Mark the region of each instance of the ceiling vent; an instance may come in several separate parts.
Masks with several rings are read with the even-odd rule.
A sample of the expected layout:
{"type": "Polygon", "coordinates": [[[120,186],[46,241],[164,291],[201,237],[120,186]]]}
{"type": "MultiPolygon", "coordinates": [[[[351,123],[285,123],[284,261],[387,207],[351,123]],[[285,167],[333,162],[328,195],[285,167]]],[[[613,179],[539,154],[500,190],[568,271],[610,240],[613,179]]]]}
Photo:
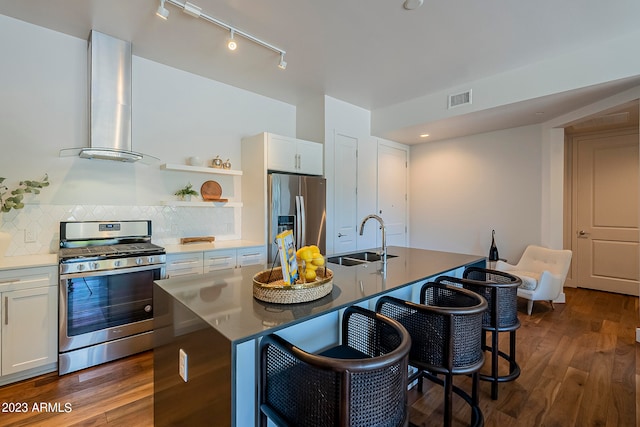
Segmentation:
{"type": "Polygon", "coordinates": [[[448,100],[448,109],[464,105],[472,104],[472,90],[470,90],[457,94],[449,95],[448,100]]]}

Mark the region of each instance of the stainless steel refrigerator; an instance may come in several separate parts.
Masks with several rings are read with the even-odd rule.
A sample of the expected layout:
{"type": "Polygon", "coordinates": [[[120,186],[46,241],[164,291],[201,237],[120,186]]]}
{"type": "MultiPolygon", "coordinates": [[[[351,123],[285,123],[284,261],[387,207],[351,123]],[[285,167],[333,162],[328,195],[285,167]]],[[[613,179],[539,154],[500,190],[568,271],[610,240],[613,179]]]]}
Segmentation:
{"type": "Polygon", "coordinates": [[[268,178],[268,193],[269,207],[268,214],[269,234],[268,238],[270,243],[268,256],[270,264],[277,255],[277,246],[274,242],[276,235],[286,230],[293,230],[294,238],[297,248],[308,245],[317,245],[322,254],[326,254],[326,179],[321,177],[273,173],[269,173],[268,178]]]}

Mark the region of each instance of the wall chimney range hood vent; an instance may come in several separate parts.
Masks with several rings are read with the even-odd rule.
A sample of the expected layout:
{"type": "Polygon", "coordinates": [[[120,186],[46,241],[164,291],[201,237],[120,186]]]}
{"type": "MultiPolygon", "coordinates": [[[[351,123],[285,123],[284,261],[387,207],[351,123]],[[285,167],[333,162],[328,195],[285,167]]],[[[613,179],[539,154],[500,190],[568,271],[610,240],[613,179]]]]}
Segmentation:
{"type": "Polygon", "coordinates": [[[124,162],[135,162],[141,160],[159,160],[154,157],[131,151],[131,78],[132,50],[130,42],[124,41],[96,31],[92,29],[88,42],[89,96],[90,124],[90,147],[61,150],[61,156],[77,155],[82,158],[91,159],[113,160],[124,162]]]}

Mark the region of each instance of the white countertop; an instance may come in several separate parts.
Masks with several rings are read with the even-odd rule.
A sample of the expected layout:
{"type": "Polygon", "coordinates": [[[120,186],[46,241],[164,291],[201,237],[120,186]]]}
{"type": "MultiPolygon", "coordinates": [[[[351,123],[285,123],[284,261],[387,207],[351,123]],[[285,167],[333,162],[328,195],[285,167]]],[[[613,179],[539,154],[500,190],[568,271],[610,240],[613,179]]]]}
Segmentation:
{"type": "Polygon", "coordinates": [[[244,240],[228,240],[226,241],[215,241],[211,243],[193,243],[173,245],[165,245],[165,250],[167,254],[197,252],[201,252],[224,249],[235,249],[249,247],[263,246],[265,244],[259,242],[244,240]]]}
{"type": "Polygon", "coordinates": [[[58,266],[58,255],[57,254],[41,254],[18,256],[4,257],[0,257],[0,270],[37,267],[46,266],[58,266]]]}
{"type": "MultiPolygon", "coordinates": [[[[167,254],[178,253],[201,252],[225,249],[235,249],[249,247],[263,246],[263,244],[255,241],[239,240],[230,240],[228,241],[216,241],[212,243],[193,243],[181,245],[166,245],[165,250],[167,254]]],[[[58,256],[56,252],[52,254],[40,254],[17,256],[0,257],[0,271],[12,269],[37,267],[46,266],[58,266],[58,256]]]]}

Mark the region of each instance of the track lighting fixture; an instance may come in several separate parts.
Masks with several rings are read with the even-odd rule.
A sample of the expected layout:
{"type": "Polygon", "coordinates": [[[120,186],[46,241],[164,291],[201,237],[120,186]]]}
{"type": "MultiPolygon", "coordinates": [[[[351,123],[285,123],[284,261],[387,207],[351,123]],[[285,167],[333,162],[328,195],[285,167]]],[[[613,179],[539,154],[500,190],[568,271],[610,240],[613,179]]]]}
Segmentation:
{"type": "Polygon", "coordinates": [[[198,18],[202,15],[201,10],[201,8],[191,3],[187,2],[185,2],[183,8],[183,12],[196,18],[198,18]]]}
{"type": "Polygon", "coordinates": [[[281,53],[280,58],[280,60],[278,66],[280,69],[285,70],[287,65],[286,61],[284,59],[284,53],[281,53]]]}
{"type": "Polygon", "coordinates": [[[237,47],[237,43],[235,39],[234,38],[234,29],[231,29],[230,32],[230,36],[227,41],[227,46],[229,50],[234,51],[235,51],[237,47]]]}
{"type": "Polygon", "coordinates": [[[167,19],[169,15],[169,11],[165,8],[165,0],[160,0],[160,4],[155,14],[159,17],[164,20],[168,20],[167,19]]]}
{"type": "Polygon", "coordinates": [[[286,69],[287,64],[284,60],[285,51],[250,34],[240,30],[213,17],[202,12],[201,8],[187,1],[182,3],[177,0],[159,0],[160,4],[156,13],[161,19],[167,19],[169,12],[165,7],[165,2],[181,9],[186,13],[196,18],[201,18],[206,21],[230,31],[230,36],[227,40],[227,47],[232,51],[237,49],[237,39],[233,36],[238,35],[254,43],[280,54],[280,60],[277,66],[281,69],[286,69]]]}

